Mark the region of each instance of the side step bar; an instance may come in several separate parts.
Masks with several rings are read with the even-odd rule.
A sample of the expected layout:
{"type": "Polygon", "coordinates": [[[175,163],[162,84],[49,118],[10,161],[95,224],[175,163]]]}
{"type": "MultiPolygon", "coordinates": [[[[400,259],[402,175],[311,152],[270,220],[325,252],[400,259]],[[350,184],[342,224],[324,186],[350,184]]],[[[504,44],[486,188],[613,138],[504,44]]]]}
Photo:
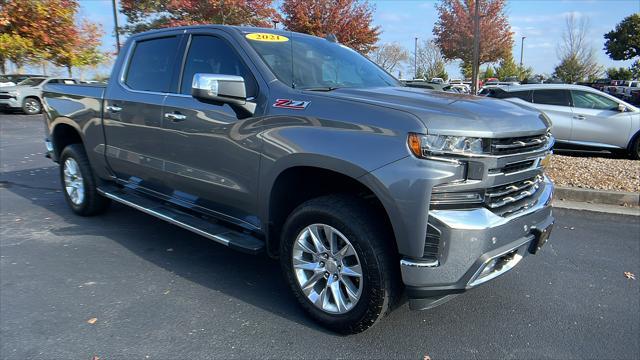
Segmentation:
{"type": "Polygon", "coordinates": [[[230,229],[222,225],[210,222],[193,215],[188,214],[161,203],[129,191],[120,189],[108,189],[99,188],[98,192],[102,195],[115,201],[131,207],[205,237],[227,246],[246,253],[253,254],[257,254],[263,251],[265,246],[264,241],[247,234],[230,229]]]}

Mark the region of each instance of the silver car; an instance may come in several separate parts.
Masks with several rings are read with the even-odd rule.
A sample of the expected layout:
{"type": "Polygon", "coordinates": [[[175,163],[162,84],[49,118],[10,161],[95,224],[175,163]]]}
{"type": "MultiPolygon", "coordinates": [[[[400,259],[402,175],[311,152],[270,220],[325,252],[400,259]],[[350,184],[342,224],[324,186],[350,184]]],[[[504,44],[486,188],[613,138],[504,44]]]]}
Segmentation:
{"type": "Polygon", "coordinates": [[[597,149],[604,149],[619,153],[628,153],[632,159],[640,159],[640,109],[615,97],[586,86],[562,84],[534,84],[521,86],[501,87],[487,96],[509,100],[513,102],[524,103],[542,111],[549,117],[552,123],[552,131],[558,144],[574,148],[597,149]]]}
{"type": "Polygon", "coordinates": [[[47,77],[31,77],[19,83],[15,86],[7,86],[0,88],[0,110],[22,110],[25,114],[30,115],[39,114],[42,110],[42,89],[45,84],[78,84],[77,80],[69,78],[47,77]]]}

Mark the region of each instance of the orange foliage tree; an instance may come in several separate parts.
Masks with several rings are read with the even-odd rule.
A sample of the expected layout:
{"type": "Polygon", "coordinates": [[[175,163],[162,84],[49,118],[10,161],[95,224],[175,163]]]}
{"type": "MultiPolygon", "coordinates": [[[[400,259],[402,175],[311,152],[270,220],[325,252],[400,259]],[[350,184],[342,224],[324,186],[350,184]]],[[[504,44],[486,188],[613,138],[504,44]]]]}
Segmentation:
{"type": "MultiPolygon", "coordinates": [[[[436,44],[440,47],[444,56],[447,60],[459,59],[463,61],[463,68],[471,66],[473,55],[474,13],[476,0],[443,0],[435,6],[439,16],[433,30],[436,44]]],[[[480,20],[480,50],[479,54],[480,64],[496,62],[510,54],[513,46],[513,34],[505,12],[506,0],[478,0],[480,20]]]]}
{"type": "Polygon", "coordinates": [[[284,0],[280,8],[284,16],[283,22],[286,28],[292,31],[300,32],[318,36],[335,35],[339,42],[363,54],[367,54],[373,50],[381,32],[379,27],[372,25],[374,9],[367,1],[353,0],[284,0]]]}

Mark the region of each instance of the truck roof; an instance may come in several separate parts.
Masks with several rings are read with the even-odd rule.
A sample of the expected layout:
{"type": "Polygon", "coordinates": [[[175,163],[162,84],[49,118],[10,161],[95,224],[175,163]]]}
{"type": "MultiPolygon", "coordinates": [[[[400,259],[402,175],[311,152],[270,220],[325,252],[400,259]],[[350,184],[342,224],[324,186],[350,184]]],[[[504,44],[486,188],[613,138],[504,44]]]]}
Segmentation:
{"type": "Polygon", "coordinates": [[[207,24],[203,25],[192,25],[176,27],[171,27],[146,31],[130,36],[133,37],[137,37],[156,33],[160,33],[168,31],[182,30],[205,29],[212,29],[236,31],[237,32],[242,33],[261,32],[285,36],[291,36],[293,33],[299,36],[318,37],[311,35],[287,30],[248,26],[239,26],[215,24],[207,24]]]}

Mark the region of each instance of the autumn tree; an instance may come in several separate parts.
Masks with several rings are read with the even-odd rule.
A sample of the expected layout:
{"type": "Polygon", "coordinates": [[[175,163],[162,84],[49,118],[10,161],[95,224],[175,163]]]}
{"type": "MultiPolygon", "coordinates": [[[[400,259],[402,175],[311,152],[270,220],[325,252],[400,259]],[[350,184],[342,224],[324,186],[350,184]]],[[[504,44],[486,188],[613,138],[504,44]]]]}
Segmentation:
{"type": "Polygon", "coordinates": [[[384,43],[376,46],[374,50],[367,55],[371,60],[390,73],[407,61],[409,57],[408,51],[402,46],[396,43],[384,43]]]}
{"type": "Polygon", "coordinates": [[[446,71],[446,61],[438,45],[433,40],[425,40],[419,43],[414,54],[416,64],[410,64],[410,70],[415,74],[416,78],[423,78],[427,80],[434,78],[439,78],[448,79],[448,75],[446,71]]]}
{"type": "Polygon", "coordinates": [[[69,34],[68,43],[52,56],[51,60],[55,65],[67,68],[69,78],[73,76],[72,69],[75,67],[94,67],[104,62],[108,56],[99,49],[103,32],[100,25],[85,20],[77,27],[71,28],[72,33],[69,34]]]}
{"type": "Polygon", "coordinates": [[[590,25],[588,19],[583,17],[579,19],[572,14],[566,16],[566,27],[562,36],[562,40],[557,49],[560,60],[560,64],[555,69],[554,75],[567,83],[572,83],[586,79],[592,79],[602,72],[602,68],[598,63],[595,49],[590,42],[588,31],[590,25]]]}
{"type": "Polygon", "coordinates": [[[78,1],[74,0],[0,0],[0,33],[2,37],[0,41],[0,62],[10,61],[16,64],[19,70],[25,63],[38,63],[49,60],[55,64],[67,67],[92,65],[98,57],[102,56],[98,49],[100,42],[101,31],[98,26],[87,21],[83,21],[79,26],[76,22],[76,17],[79,7],[78,1]]]}
{"type": "MultiPolygon", "coordinates": [[[[470,69],[473,59],[474,12],[476,0],[442,0],[435,6],[439,16],[433,28],[436,43],[440,48],[446,60],[462,60],[461,68],[466,77],[466,68],[470,69]]],[[[507,56],[511,51],[513,44],[512,33],[505,11],[506,0],[478,0],[480,18],[479,25],[480,31],[479,44],[479,63],[482,64],[495,62],[507,56]]]]}
{"type": "Polygon", "coordinates": [[[73,27],[73,15],[78,6],[76,0],[5,0],[0,2],[0,32],[3,36],[0,54],[0,61],[10,60],[16,64],[20,70],[23,64],[38,62],[49,58],[49,55],[59,49],[59,45],[65,42],[68,35],[69,26],[73,27]]]}
{"type": "Polygon", "coordinates": [[[6,73],[6,61],[10,61],[17,66],[17,72],[22,72],[22,69],[26,62],[35,57],[34,50],[33,41],[30,40],[19,35],[7,33],[0,34],[0,70],[2,73],[6,73]]]}
{"type": "Polygon", "coordinates": [[[609,56],[614,60],[628,60],[640,56],[640,13],[635,13],[625,18],[618,24],[615,29],[605,34],[604,37],[606,40],[604,49],[609,56]]]}
{"type": "Polygon", "coordinates": [[[373,50],[381,32],[379,27],[372,24],[375,9],[367,1],[355,0],[284,0],[280,8],[284,16],[283,23],[286,28],[292,31],[300,32],[322,37],[333,33],[340,43],[349,47],[363,54],[368,54],[373,50]]]}
{"type": "Polygon", "coordinates": [[[135,33],[158,28],[187,25],[208,24],[245,25],[264,27],[271,27],[273,18],[278,20],[279,16],[272,6],[273,0],[174,0],[170,1],[150,0],[120,0],[121,11],[127,18],[129,25],[125,26],[125,31],[135,33]]]}

